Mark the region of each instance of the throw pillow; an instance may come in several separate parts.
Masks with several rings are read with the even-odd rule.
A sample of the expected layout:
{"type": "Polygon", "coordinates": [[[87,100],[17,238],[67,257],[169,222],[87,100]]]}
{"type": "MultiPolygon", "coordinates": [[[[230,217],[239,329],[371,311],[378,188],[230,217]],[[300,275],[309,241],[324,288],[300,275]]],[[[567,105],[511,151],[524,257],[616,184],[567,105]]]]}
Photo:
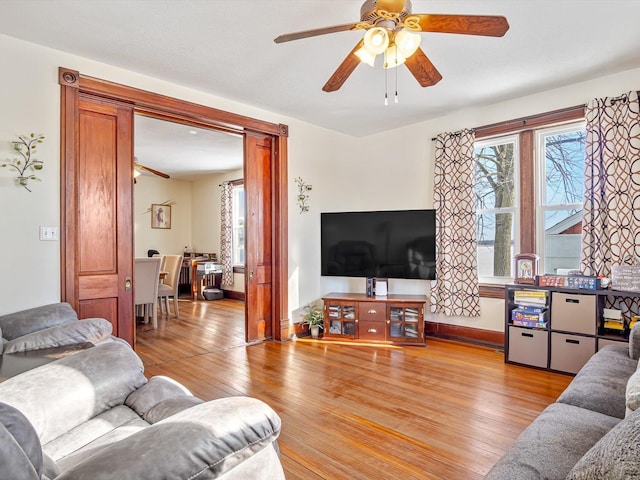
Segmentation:
{"type": "Polygon", "coordinates": [[[636,411],[628,416],[614,427],[591,448],[576,464],[565,479],[569,480],[612,480],[640,478],[640,411],[636,411]]]}

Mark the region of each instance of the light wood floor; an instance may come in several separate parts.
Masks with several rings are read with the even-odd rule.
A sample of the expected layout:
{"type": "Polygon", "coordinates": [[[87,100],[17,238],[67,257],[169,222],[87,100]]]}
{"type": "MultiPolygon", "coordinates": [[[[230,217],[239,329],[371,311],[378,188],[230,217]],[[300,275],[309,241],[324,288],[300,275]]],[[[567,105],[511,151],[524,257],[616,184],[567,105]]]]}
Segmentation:
{"type": "Polygon", "coordinates": [[[212,302],[180,301],[181,320],[161,318],[157,331],[146,325],[137,325],[137,352],[142,357],[147,375],[168,375],[185,384],[195,395],[207,400],[225,396],[246,395],[266,401],[282,417],[283,427],[279,441],[282,462],[288,480],[340,480],[481,479],[519,434],[570,383],[570,376],[504,364],[502,353],[494,349],[449,341],[429,338],[426,347],[398,347],[362,346],[304,339],[282,343],[270,342],[248,346],[244,344],[244,303],[226,299],[212,302]]]}

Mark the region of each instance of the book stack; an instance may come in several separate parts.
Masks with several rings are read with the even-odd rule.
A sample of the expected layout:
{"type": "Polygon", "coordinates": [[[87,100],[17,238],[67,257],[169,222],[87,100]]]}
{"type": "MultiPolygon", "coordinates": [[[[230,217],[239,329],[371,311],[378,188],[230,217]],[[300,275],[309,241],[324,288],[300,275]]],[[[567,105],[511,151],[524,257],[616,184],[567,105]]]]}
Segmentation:
{"type": "Polygon", "coordinates": [[[518,290],[514,292],[514,302],[519,306],[512,311],[511,318],[513,325],[537,328],[546,328],[548,323],[547,292],[540,290],[518,290]]]}
{"type": "Polygon", "coordinates": [[[514,293],[514,303],[522,306],[547,307],[547,298],[548,292],[544,290],[515,290],[514,293]]]}

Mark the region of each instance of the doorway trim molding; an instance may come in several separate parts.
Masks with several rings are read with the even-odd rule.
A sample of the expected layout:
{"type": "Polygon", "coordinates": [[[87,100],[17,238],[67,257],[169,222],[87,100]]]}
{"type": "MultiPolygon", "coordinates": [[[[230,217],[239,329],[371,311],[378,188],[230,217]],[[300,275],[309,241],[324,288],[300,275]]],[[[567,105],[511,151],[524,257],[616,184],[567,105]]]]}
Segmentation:
{"type": "MultiPolygon", "coordinates": [[[[273,248],[272,257],[272,331],[270,336],[276,340],[288,340],[292,329],[288,314],[288,216],[287,193],[287,148],[288,126],[264,121],[191,102],[81,74],[71,68],[59,67],[59,83],[61,87],[61,220],[66,226],[66,196],[74,189],[65,173],[66,165],[74,163],[76,147],[68,142],[74,137],[73,133],[66,130],[68,121],[77,111],[76,101],[80,94],[87,94],[117,103],[131,105],[136,113],[163,119],[202,126],[231,133],[257,132],[271,136],[274,140],[273,168],[271,185],[272,189],[273,248]]],[[[66,247],[66,229],[62,229],[60,242],[61,246],[61,293],[63,300],[74,294],[67,275],[67,258],[70,254],[66,247]]]]}

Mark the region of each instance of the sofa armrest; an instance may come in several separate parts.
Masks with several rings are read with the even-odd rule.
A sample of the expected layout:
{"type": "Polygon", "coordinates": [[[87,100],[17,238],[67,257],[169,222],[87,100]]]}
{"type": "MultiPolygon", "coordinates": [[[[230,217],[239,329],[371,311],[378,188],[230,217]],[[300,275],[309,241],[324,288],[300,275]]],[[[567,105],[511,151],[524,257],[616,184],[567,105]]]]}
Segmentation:
{"type": "Polygon", "coordinates": [[[108,320],[100,318],[92,318],[90,319],[73,321],[73,322],[61,324],[48,328],[27,334],[11,340],[5,344],[3,353],[5,354],[59,347],[83,343],[91,343],[95,344],[109,337],[112,332],[112,325],[108,320]]]}
{"type": "Polygon", "coordinates": [[[166,478],[217,478],[266,448],[271,448],[279,434],[281,426],[280,418],[269,406],[257,399],[245,397],[231,397],[214,400],[192,407],[133,434],[96,452],[84,461],[64,472],[55,480],[64,480],[80,478],[90,478],[97,480],[132,478],[139,480],[166,478]]]}
{"type": "Polygon", "coordinates": [[[629,337],[629,355],[632,359],[636,360],[640,360],[640,323],[636,323],[631,330],[629,337]]]}
{"type": "Polygon", "coordinates": [[[0,401],[18,408],[34,426],[42,443],[45,444],[84,422],[109,409],[123,404],[130,393],[144,385],[147,381],[143,374],[143,363],[131,348],[119,342],[113,342],[88,349],[25,372],[0,383],[0,401]]]}
{"type": "Polygon", "coordinates": [[[173,379],[163,376],[154,376],[143,386],[129,395],[124,403],[133,410],[147,422],[153,424],[167,417],[198,404],[203,403],[203,400],[193,396],[188,389],[173,379]]]}
{"type": "Polygon", "coordinates": [[[2,336],[8,340],[12,340],[19,337],[30,333],[61,324],[76,321],[78,320],[77,314],[69,304],[62,302],[38,307],[9,314],[0,317],[0,327],[2,330],[2,336]]]}

